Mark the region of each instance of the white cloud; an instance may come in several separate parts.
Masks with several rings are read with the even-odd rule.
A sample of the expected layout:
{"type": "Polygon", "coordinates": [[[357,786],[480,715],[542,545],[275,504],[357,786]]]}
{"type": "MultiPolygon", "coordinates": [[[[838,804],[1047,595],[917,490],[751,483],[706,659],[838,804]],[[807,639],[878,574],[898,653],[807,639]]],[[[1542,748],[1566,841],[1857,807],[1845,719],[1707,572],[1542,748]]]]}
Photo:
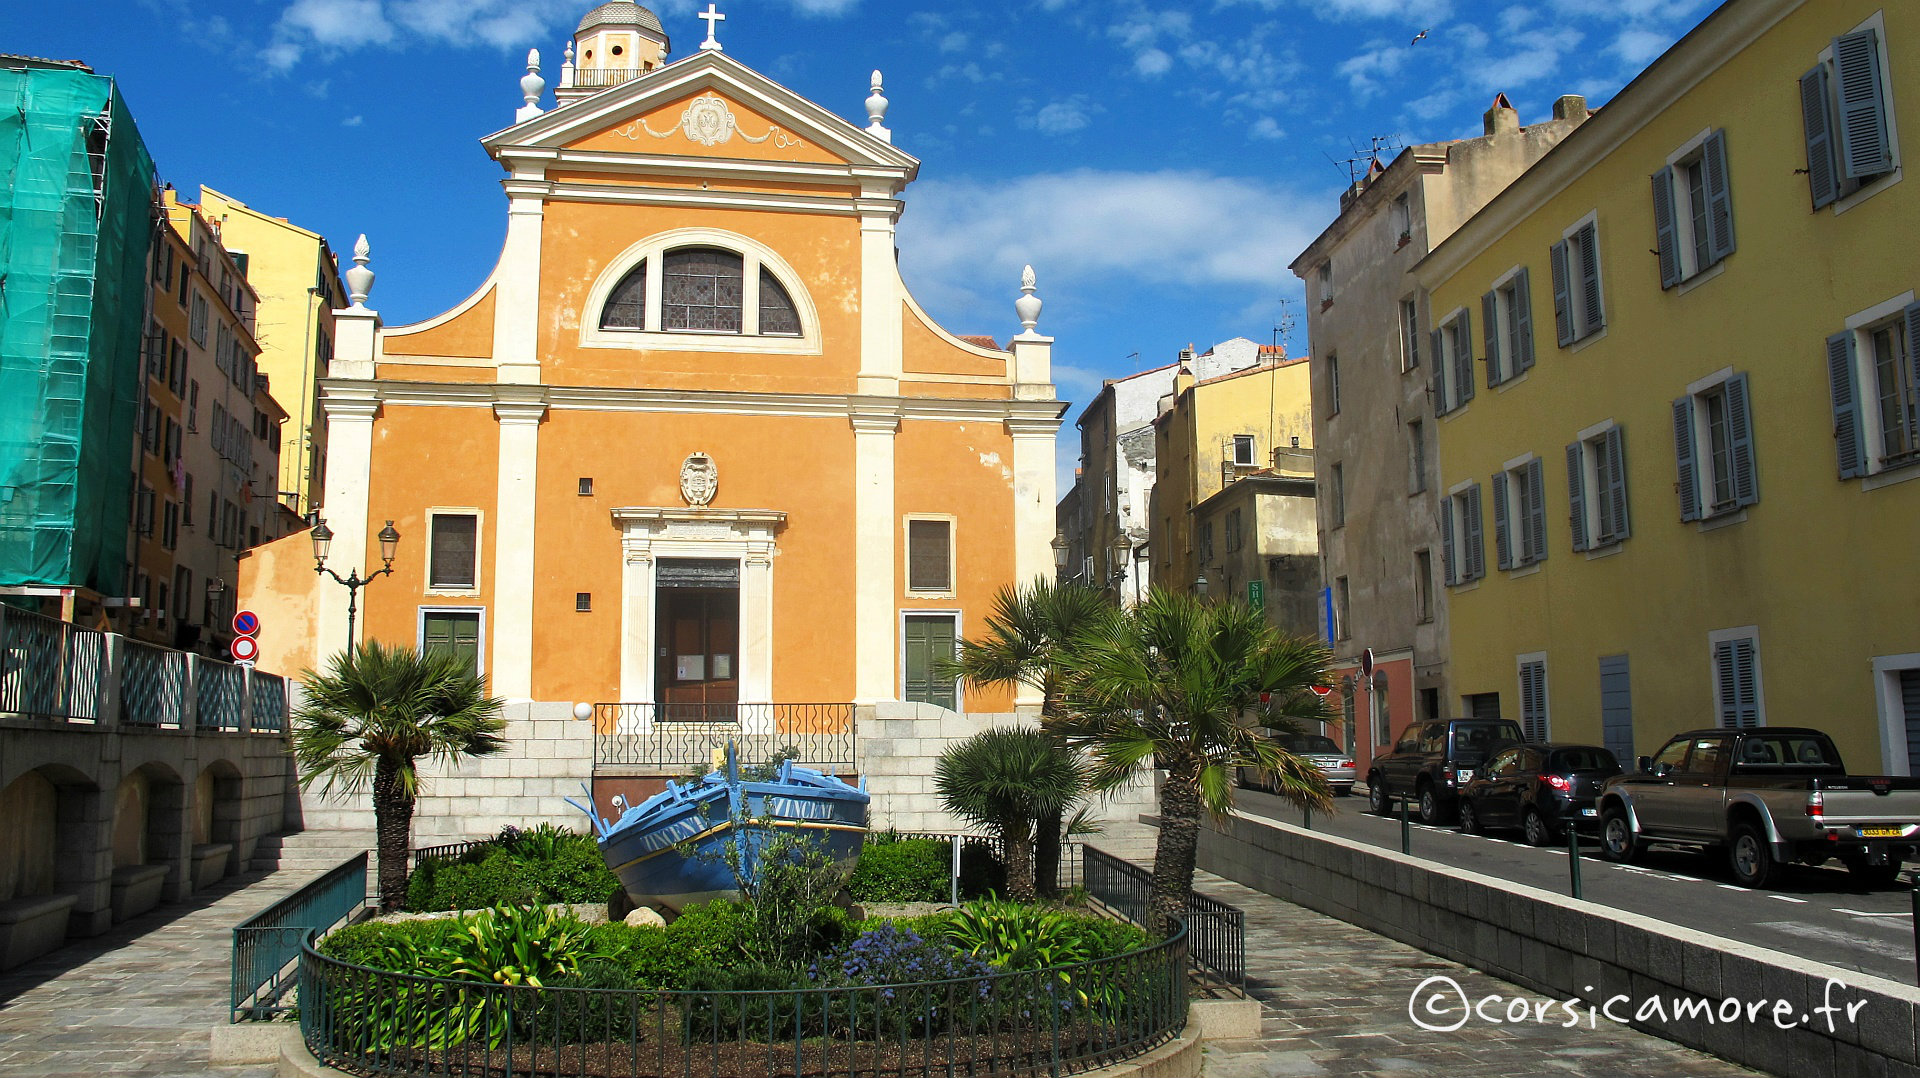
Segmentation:
{"type": "Polygon", "coordinates": [[[342,120],[342,127],[359,127],[363,125],[364,121],[363,116],[357,114],[348,117],[342,120]]]}
{"type": "Polygon", "coordinates": [[[1628,28],[1621,32],[1607,50],[1627,63],[1638,67],[1647,64],[1664,52],[1674,40],[1672,35],[1639,28],[1628,28]]]}
{"type": "Polygon", "coordinates": [[[1136,53],[1133,66],[1136,72],[1149,77],[1163,74],[1172,67],[1172,59],[1167,53],[1156,47],[1148,47],[1136,53]]]}
{"type": "Polygon", "coordinates": [[[1262,116],[1248,128],[1248,137],[1259,140],[1276,140],[1283,139],[1286,133],[1271,116],[1262,116]]]}
{"type": "Polygon", "coordinates": [[[1022,119],[1022,126],[1030,126],[1043,134],[1052,135],[1067,134],[1085,128],[1090,123],[1089,112],[1092,107],[1090,99],[1083,95],[1075,95],[1070,98],[1049,103],[1041,108],[1029,119],[1022,119]]]}
{"type": "Polygon", "coordinates": [[[802,15],[824,17],[835,17],[846,14],[858,6],[859,0],[792,0],[794,8],[802,15]]]}

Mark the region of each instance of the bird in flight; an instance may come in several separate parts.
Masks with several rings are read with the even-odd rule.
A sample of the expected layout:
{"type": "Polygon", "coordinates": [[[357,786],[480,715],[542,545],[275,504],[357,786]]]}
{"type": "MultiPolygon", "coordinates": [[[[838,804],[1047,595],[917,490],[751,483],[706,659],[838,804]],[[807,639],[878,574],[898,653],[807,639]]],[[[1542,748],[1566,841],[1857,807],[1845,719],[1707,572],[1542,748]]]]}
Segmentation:
{"type": "Polygon", "coordinates": [[[1410,43],[1410,46],[1426,38],[1430,32],[1430,29],[1424,29],[1415,35],[1410,43]]]}

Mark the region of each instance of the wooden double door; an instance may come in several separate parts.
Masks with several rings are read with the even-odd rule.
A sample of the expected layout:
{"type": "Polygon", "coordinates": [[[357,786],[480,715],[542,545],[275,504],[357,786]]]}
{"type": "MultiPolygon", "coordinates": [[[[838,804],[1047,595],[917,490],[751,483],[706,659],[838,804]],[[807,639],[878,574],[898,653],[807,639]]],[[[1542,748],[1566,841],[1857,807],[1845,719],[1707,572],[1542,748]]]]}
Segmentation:
{"type": "Polygon", "coordinates": [[[656,683],[662,708],[661,718],[667,721],[733,721],[739,699],[739,591],[737,587],[665,587],[658,591],[657,660],[656,683]]]}

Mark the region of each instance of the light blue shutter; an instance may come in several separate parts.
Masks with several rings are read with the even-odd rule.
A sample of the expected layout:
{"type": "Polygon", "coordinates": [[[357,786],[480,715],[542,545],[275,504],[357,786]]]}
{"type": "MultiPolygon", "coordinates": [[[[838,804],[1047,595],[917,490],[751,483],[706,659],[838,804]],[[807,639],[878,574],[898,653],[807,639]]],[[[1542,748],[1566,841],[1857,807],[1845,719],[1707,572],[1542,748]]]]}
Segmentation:
{"type": "Polygon", "coordinates": [[[1718,726],[1729,728],[1747,728],[1759,726],[1759,718],[1756,649],[1752,637],[1716,642],[1714,653],[1715,673],[1718,689],[1718,726]]]}
{"type": "Polygon", "coordinates": [[[1626,485],[1627,481],[1624,459],[1624,439],[1622,429],[1616,425],[1604,435],[1609,463],[1608,475],[1597,478],[1605,488],[1601,495],[1610,500],[1614,519],[1614,540],[1629,538],[1630,533],[1626,485]]]}
{"type": "MultiPolygon", "coordinates": [[[[1910,428],[1920,423],[1920,304],[1914,304],[1906,308],[1904,312],[1907,332],[1906,341],[1907,358],[1910,370],[1910,378],[1907,403],[1907,421],[1910,428]]],[[[1915,749],[1920,752],[1920,745],[1915,749]]]]}
{"type": "Polygon", "coordinates": [[[1464,575],[1466,579],[1476,580],[1485,577],[1481,490],[1480,485],[1475,481],[1466,492],[1466,528],[1464,560],[1464,575]]]}
{"type": "Polygon", "coordinates": [[[1576,552],[1588,550],[1585,500],[1584,453],[1584,444],[1577,441],[1566,446],[1566,454],[1569,483],[1570,513],[1570,530],[1572,538],[1572,549],[1576,552]]]}
{"type": "Polygon", "coordinates": [[[1829,80],[1825,64],[1818,64],[1800,78],[1800,92],[1807,153],[1809,185],[1813,208],[1819,209],[1835,201],[1838,191],[1837,170],[1831,120],[1829,80]]]}
{"type": "Polygon", "coordinates": [[[1492,491],[1494,506],[1496,568],[1503,570],[1511,569],[1514,565],[1511,542],[1507,499],[1508,489],[1508,474],[1503,471],[1494,475],[1492,481],[1492,491]]]}
{"type": "Polygon", "coordinates": [[[1728,409],[1728,422],[1731,446],[1731,467],[1735,500],[1741,507],[1758,501],[1756,467],[1754,456],[1754,444],[1747,375],[1741,372],[1727,381],[1725,389],[1728,409]]]}
{"type": "Polygon", "coordinates": [[[1574,339],[1572,317],[1567,246],[1564,240],[1553,244],[1550,249],[1550,257],[1557,339],[1560,347],[1567,347],[1574,339]]]}
{"type": "Polygon", "coordinates": [[[1583,300],[1583,316],[1580,335],[1584,337],[1599,331],[1605,324],[1603,311],[1596,227],[1590,223],[1579,232],[1582,240],[1580,245],[1581,257],[1578,269],[1583,300]]]}
{"type": "Polygon", "coordinates": [[[1676,490],[1679,496],[1682,522],[1701,519],[1694,433],[1694,404],[1692,396],[1684,396],[1672,402],[1677,468],[1676,490]]]}
{"type": "Polygon", "coordinates": [[[1450,586],[1458,583],[1456,576],[1456,555],[1453,520],[1454,497],[1448,496],[1440,501],[1440,525],[1443,547],[1443,584],[1450,586]]]}
{"type": "Polygon", "coordinates": [[[1735,249],[1734,231],[1731,213],[1729,168],[1724,130],[1714,130],[1707,139],[1702,151],[1707,201],[1707,218],[1710,258],[1716,263],[1731,254],[1735,249]]]}
{"type": "Polygon", "coordinates": [[[1513,281],[1513,339],[1511,363],[1513,376],[1532,368],[1534,361],[1534,354],[1529,276],[1528,270],[1523,267],[1513,281]]]}
{"type": "Polygon", "coordinates": [[[1463,309],[1455,322],[1456,341],[1458,348],[1454,358],[1454,375],[1456,404],[1463,405],[1474,397],[1476,380],[1473,369],[1472,340],[1470,313],[1463,309]]]}
{"type": "Polygon", "coordinates": [[[1651,176],[1652,196],[1656,229],[1656,250],[1662,289],[1671,288],[1680,281],[1680,272],[1674,214],[1673,169],[1667,166],[1651,176]]]}
{"type": "Polygon", "coordinates": [[[1849,179],[1859,180],[1891,171],[1892,163],[1887,128],[1876,34],[1871,28],[1833,39],[1835,81],[1838,99],[1842,174],[1849,179]]]}
{"type": "Polygon", "coordinates": [[[1430,335],[1432,361],[1430,378],[1434,410],[1437,415],[1446,414],[1450,409],[1448,405],[1446,385],[1446,360],[1443,348],[1443,333],[1441,329],[1433,329],[1430,335]]]}
{"type": "Polygon", "coordinates": [[[1528,562],[1538,562],[1545,559],[1547,555],[1545,531],[1544,462],[1537,458],[1526,464],[1525,498],[1522,508],[1526,515],[1524,560],[1528,562]]]}
{"type": "Polygon", "coordinates": [[[1833,426],[1838,458],[1839,478],[1846,479],[1866,475],[1860,402],[1856,378],[1856,358],[1855,333],[1849,330],[1831,336],[1826,341],[1831,396],[1834,418],[1833,426]]]}
{"type": "Polygon", "coordinates": [[[1495,292],[1489,291],[1482,296],[1483,335],[1487,373],[1487,382],[1490,388],[1499,384],[1503,380],[1497,298],[1495,292]]]}

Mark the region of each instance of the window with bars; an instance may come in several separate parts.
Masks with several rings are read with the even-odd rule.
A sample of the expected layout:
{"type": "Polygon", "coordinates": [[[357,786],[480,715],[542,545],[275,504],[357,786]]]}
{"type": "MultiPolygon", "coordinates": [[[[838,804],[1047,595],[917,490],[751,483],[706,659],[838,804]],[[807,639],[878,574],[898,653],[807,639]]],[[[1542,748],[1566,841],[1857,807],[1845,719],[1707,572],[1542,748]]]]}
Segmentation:
{"type": "Polygon", "coordinates": [[[477,587],[477,514],[468,512],[434,512],[429,515],[429,587],[438,590],[465,590],[477,587]]]}
{"type": "Polygon", "coordinates": [[[953,591],[953,523],[943,519],[910,519],[907,524],[908,556],[908,590],[914,592],[949,593],[953,591]]]}
{"type": "Polygon", "coordinates": [[[765,336],[801,336],[803,326],[791,294],[771,270],[739,252],[716,247],[690,247],[669,251],[633,266],[615,285],[602,305],[598,324],[601,329],[639,331],[653,329],[672,332],[757,334],[765,336]],[[747,283],[749,273],[757,286],[758,299],[751,324],[747,316],[747,283]],[[660,263],[660,280],[650,282],[651,263],[660,263]],[[650,296],[650,284],[658,293],[650,296]],[[657,302],[658,311],[649,310],[657,302]]]}
{"type": "Polygon", "coordinates": [[[602,307],[600,326],[604,329],[644,330],[648,264],[643,260],[617,283],[602,307]]]}

